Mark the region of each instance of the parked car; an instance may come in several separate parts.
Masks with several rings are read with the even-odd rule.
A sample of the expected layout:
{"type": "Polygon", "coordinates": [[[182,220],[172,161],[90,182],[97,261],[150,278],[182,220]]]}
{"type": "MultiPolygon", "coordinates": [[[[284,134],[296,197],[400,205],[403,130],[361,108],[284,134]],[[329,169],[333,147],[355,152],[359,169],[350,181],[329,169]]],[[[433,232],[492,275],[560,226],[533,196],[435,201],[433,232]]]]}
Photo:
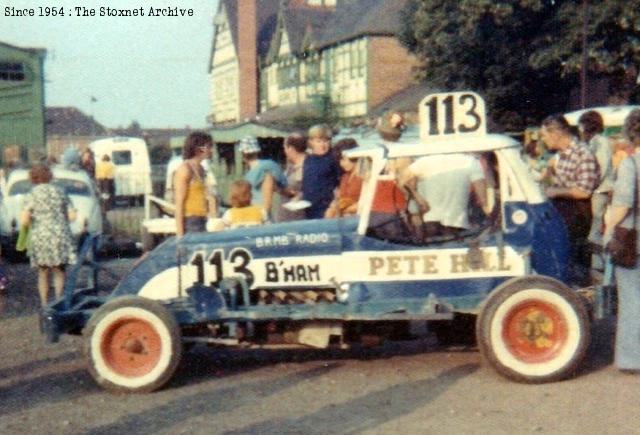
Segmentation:
{"type": "MultiPolygon", "coordinates": [[[[103,229],[103,220],[97,195],[94,185],[85,171],[66,169],[60,166],[52,167],[53,178],[52,182],[62,188],[68,196],[77,214],[76,219],[70,224],[73,235],[79,240],[83,234],[101,234],[103,229]]],[[[0,240],[3,256],[13,260],[21,256],[14,250],[20,225],[20,215],[25,195],[30,192],[32,185],[29,179],[29,171],[25,169],[16,169],[10,173],[4,185],[3,199],[0,208],[0,240]]]]}
{"type": "Polygon", "coordinates": [[[395,144],[380,142],[345,151],[346,157],[356,160],[364,180],[357,216],[281,223],[209,233],[194,233],[168,239],[140,260],[107,296],[68,289],[62,299],[51,304],[44,312],[43,326],[52,342],[64,333],[84,335],[86,364],[95,381],[108,390],[123,392],[147,392],[162,387],[172,376],[184,352],[183,344],[204,343],[216,346],[256,347],[299,346],[346,348],[394,338],[410,336],[407,325],[412,322],[448,324],[453,329],[460,318],[477,315],[476,331],[479,348],[487,363],[507,378],[522,382],[549,382],[573,375],[585,354],[591,336],[588,300],[565,284],[568,253],[567,233],[560,217],[531,177],[520,157],[520,143],[505,135],[487,134],[483,100],[473,92],[427,95],[420,105],[421,138],[395,144]],[[405,235],[394,238],[380,234],[371,219],[375,192],[388,164],[395,160],[456,152],[482,156],[493,179],[493,210],[487,215],[476,213],[470,230],[450,236],[423,237],[406,221],[406,210],[396,210],[388,219],[405,229],[405,235]]]}

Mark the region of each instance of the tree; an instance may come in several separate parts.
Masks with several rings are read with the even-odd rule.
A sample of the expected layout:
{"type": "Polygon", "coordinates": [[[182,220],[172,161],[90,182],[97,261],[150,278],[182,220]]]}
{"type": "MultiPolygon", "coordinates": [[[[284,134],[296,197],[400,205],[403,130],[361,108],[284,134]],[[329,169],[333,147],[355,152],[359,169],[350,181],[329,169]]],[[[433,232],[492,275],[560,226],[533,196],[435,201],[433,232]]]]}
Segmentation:
{"type": "MultiPolygon", "coordinates": [[[[404,28],[399,36],[402,43],[420,59],[419,77],[433,87],[445,89],[472,89],[484,94],[493,119],[505,129],[518,129],[539,121],[544,115],[565,110],[569,90],[579,85],[578,75],[581,67],[582,27],[582,0],[515,0],[507,1],[485,0],[409,0],[403,15],[404,28]]],[[[638,60],[640,19],[640,0],[609,0],[591,8],[588,22],[589,62],[591,72],[624,79],[633,73],[633,67],[640,64],[638,60]]]]}
{"type": "Polygon", "coordinates": [[[534,44],[535,50],[530,58],[530,64],[536,69],[553,67],[558,68],[564,77],[573,78],[582,71],[584,60],[586,60],[587,72],[591,77],[607,77],[610,84],[609,94],[623,100],[628,100],[637,89],[637,81],[640,63],[640,0],[608,0],[603,2],[573,1],[565,1],[559,4],[553,17],[546,23],[534,44]],[[583,60],[582,45],[584,32],[582,27],[586,24],[587,57],[583,60]],[[547,43],[553,35],[554,40],[552,44],[547,43]],[[583,22],[585,12],[587,19],[583,22]]]}

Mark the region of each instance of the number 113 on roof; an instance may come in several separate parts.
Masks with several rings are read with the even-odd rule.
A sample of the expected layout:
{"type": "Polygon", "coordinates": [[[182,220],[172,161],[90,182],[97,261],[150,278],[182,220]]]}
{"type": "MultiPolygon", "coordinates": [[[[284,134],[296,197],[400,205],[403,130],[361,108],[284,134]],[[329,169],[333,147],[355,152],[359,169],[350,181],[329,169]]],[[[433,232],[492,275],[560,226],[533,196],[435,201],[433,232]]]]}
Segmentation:
{"type": "Polygon", "coordinates": [[[428,141],[465,136],[487,135],[486,120],[486,109],[484,99],[475,92],[468,91],[430,94],[422,100],[419,107],[420,127],[420,137],[422,141],[428,141]]]}

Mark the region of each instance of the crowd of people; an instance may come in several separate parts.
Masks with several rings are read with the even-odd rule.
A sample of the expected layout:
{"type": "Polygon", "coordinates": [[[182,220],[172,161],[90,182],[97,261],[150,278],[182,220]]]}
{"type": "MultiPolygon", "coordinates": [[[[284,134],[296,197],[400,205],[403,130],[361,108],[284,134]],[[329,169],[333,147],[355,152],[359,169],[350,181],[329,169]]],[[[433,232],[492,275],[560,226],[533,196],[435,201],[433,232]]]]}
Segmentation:
{"type": "MultiPolygon", "coordinates": [[[[539,140],[534,140],[525,145],[525,151],[528,155],[528,161],[536,179],[541,183],[547,196],[561,215],[567,227],[570,245],[570,280],[577,285],[586,286],[590,284],[590,270],[603,270],[605,211],[610,208],[617,168],[625,157],[635,153],[630,138],[632,127],[625,125],[623,134],[610,137],[604,136],[604,120],[598,112],[591,110],[583,113],[578,120],[575,130],[562,115],[549,116],[542,122],[539,140]]],[[[637,115],[633,111],[628,117],[630,123],[637,115]]]]}
{"type": "Polygon", "coordinates": [[[530,143],[525,146],[530,158],[530,167],[545,188],[545,192],[561,215],[566,225],[570,244],[570,280],[579,286],[591,285],[590,271],[604,268],[608,244],[616,227],[628,228],[634,240],[635,265],[615,265],[615,277],[618,296],[618,320],[615,349],[615,363],[620,370],[636,373],[640,370],[640,267],[637,255],[640,251],[640,244],[637,239],[640,228],[640,155],[637,151],[640,146],[640,109],[634,109],[625,119],[621,135],[603,136],[604,124],[602,116],[596,111],[585,111],[578,120],[578,128],[575,132],[562,115],[550,116],[543,121],[540,132],[540,143],[530,143]]]}
{"type": "MultiPolygon", "coordinates": [[[[358,146],[354,139],[345,138],[332,145],[332,129],[324,124],[310,128],[306,136],[296,133],[286,138],[282,148],[287,161],[284,170],[274,161],[262,158],[258,140],[253,137],[243,138],[238,144],[246,169],[243,179],[232,182],[228,200],[230,207],[223,213],[206,177],[202,162],[212,157],[214,139],[206,132],[193,132],[185,140],[182,163],[173,174],[176,235],[206,231],[208,218],[221,215],[221,229],[295,220],[329,218],[356,215],[365,176],[356,160],[345,152],[358,146]]],[[[581,286],[589,285],[589,271],[596,266],[594,246],[604,246],[617,225],[633,229],[640,235],[640,153],[640,110],[633,110],[625,120],[622,139],[603,137],[604,122],[598,112],[588,111],[579,118],[577,133],[562,115],[549,116],[541,123],[539,143],[527,145],[533,170],[567,227],[570,245],[570,280],[581,286]]],[[[493,210],[486,192],[492,187],[491,164],[480,156],[468,154],[445,154],[390,161],[378,180],[372,202],[369,224],[379,237],[393,241],[416,237],[406,233],[406,226],[397,225],[398,211],[408,210],[423,232],[421,239],[438,235],[456,235],[469,228],[468,204],[473,200],[486,216],[493,210]]],[[[76,261],[75,245],[69,228],[74,212],[63,191],[51,182],[52,174],[47,163],[31,167],[30,179],[34,187],[25,199],[21,225],[31,230],[30,262],[38,271],[38,288],[42,305],[49,301],[51,275],[56,297],[62,294],[66,266],[76,261]]],[[[615,268],[619,301],[616,364],[623,370],[640,371],[640,260],[634,266],[615,268]]],[[[96,165],[94,156],[89,151],[80,156],[78,164],[94,178],[105,195],[113,194],[114,167],[107,155],[96,165]]],[[[393,114],[381,120],[377,129],[384,140],[392,142],[400,138],[404,126],[402,116],[393,114]]]]}
{"type": "MultiPolygon", "coordinates": [[[[271,159],[260,158],[261,150],[256,137],[245,137],[239,141],[238,148],[246,169],[243,179],[234,181],[230,189],[228,201],[230,207],[222,216],[222,226],[214,229],[232,228],[274,222],[342,216],[356,213],[362,181],[355,171],[355,162],[341,156],[342,151],[356,147],[357,143],[351,139],[340,141],[331,149],[332,130],[327,125],[318,125],[311,128],[306,136],[295,133],[284,139],[283,151],[287,161],[285,169],[271,159]]],[[[178,236],[191,232],[205,231],[207,217],[214,217],[219,212],[208,207],[205,197],[212,192],[205,189],[200,161],[211,157],[212,137],[204,132],[193,132],[186,138],[183,153],[184,162],[177,170],[173,179],[175,195],[175,214],[178,236]]]]}
{"type": "MultiPolygon", "coordinates": [[[[328,125],[315,125],[309,129],[306,136],[297,132],[285,138],[282,148],[287,161],[284,170],[273,160],[261,158],[261,149],[256,137],[245,137],[237,143],[246,170],[241,184],[234,182],[227,202],[232,206],[215,230],[268,223],[305,219],[333,218],[357,215],[367,165],[359,165],[358,160],[348,157],[347,151],[359,146],[354,138],[344,138],[332,143],[333,131],[328,125]],[[264,216],[254,208],[259,206],[264,212],[264,216]],[[249,196],[242,191],[250,186],[249,196]]],[[[470,228],[467,204],[473,199],[486,214],[490,213],[486,196],[489,176],[486,163],[480,156],[460,154],[421,157],[413,162],[410,158],[391,159],[378,179],[371,207],[369,230],[379,238],[392,241],[414,241],[441,235],[456,235],[470,228]]],[[[184,162],[176,172],[174,181],[177,234],[205,231],[207,217],[215,217],[217,212],[207,208],[207,190],[202,182],[200,162],[211,157],[212,136],[202,132],[194,132],[186,138],[183,152],[184,162]]],[[[377,129],[382,139],[388,142],[399,141],[404,127],[404,118],[396,112],[380,118],[377,129]]]]}

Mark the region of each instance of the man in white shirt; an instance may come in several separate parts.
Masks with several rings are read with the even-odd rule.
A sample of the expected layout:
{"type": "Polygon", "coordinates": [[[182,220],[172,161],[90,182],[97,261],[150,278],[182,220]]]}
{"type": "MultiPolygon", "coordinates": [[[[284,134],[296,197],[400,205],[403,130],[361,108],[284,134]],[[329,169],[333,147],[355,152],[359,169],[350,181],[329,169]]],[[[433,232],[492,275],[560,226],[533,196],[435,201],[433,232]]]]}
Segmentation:
{"type": "Polygon", "coordinates": [[[401,174],[400,183],[407,186],[413,179],[417,180],[416,188],[418,205],[425,227],[426,237],[432,237],[438,235],[453,235],[470,227],[468,212],[471,190],[475,194],[481,208],[485,210],[487,202],[487,186],[482,166],[475,156],[467,154],[441,154],[421,157],[415,161],[401,174]]]}

